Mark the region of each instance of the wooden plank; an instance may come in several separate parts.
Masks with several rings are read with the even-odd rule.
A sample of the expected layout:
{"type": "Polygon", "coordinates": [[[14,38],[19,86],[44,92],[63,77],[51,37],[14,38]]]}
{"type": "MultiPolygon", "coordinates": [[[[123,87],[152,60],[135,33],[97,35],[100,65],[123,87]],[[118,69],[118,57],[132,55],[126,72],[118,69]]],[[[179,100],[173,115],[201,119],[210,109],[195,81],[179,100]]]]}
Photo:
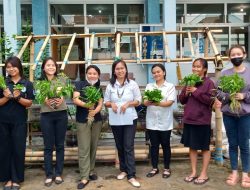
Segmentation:
{"type": "Polygon", "coordinates": [[[33,35],[29,35],[31,36],[28,36],[24,44],[19,52],[17,56],[19,58],[21,58],[25,50],[29,44],[31,40],[33,35]]]}
{"type": "Polygon", "coordinates": [[[76,33],[74,33],[69,44],[67,51],[64,58],[63,63],[61,66],[60,70],[64,70],[66,65],[68,61],[68,58],[74,43],[76,37],[76,33]]]}
{"type": "Polygon", "coordinates": [[[46,46],[50,38],[50,35],[47,35],[47,36],[44,41],[44,42],[41,47],[37,56],[35,60],[35,63],[32,68],[34,71],[36,69],[36,65],[37,65],[39,61],[46,46]]]}

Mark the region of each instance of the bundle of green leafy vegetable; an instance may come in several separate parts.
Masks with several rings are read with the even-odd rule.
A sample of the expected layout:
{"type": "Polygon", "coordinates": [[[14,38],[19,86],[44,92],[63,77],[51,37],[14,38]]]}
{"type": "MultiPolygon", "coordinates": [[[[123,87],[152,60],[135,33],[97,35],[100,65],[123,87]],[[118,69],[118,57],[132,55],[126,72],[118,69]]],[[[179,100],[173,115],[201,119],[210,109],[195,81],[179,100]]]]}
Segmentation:
{"type": "Polygon", "coordinates": [[[83,89],[85,97],[84,98],[85,101],[88,107],[90,107],[96,104],[102,97],[100,90],[93,86],[88,86],[83,89]]]}
{"type": "MultiPolygon", "coordinates": [[[[100,89],[95,88],[97,87],[92,86],[88,86],[84,88],[83,89],[84,95],[86,96],[82,97],[79,97],[84,100],[86,104],[86,107],[90,107],[89,108],[92,109],[91,107],[93,107],[96,103],[100,102],[99,101],[102,97],[102,95],[100,89]]],[[[87,120],[89,121],[87,122],[89,126],[93,123],[94,119],[95,118],[90,115],[89,114],[87,120]]]]}
{"type": "Polygon", "coordinates": [[[159,103],[163,98],[162,93],[161,95],[161,90],[157,89],[152,89],[154,90],[146,90],[144,93],[143,99],[146,100],[150,101],[154,103],[159,103]]]}
{"type": "Polygon", "coordinates": [[[5,89],[7,88],[4,77],[2,76],[0,76],[0,89],[6,90],[5,89]]]}
{"type": "Polygon", "coordinates": [[[35,96],[38,103],[40,104],[44,103],[45,99],[50,99],[64,97],[71,97],[73,92],[74,88],[69,79],[65,74],[61,73],[54,79],[50,81],[48,80],[39,80],[34,83],[35,92],[35,96]]]}
{"type": "Polygon", "coordinates": [[[201,77],[196,74],[191,74],[187,76],[186,76],[182,79],[180,83],[181,85],[190,86],[195,86],[195,85],[203,82],[201,78],[201,77]]]}
{"type": "Polygon", "coordinates": [[[219,78],[219,83],[218,88],[222,90],[223,92],[228,93],[230,94],[230,98],[231,100],[230,105],[230,109],[233,111],[231,112],[239,113],[240,109],[241,109],[241,105],[239,101],[235,99],[235,94],[240,92],[245,86],[245,84],[244,79],[240,77],[236,72],[235,74],[226,76],[226,75],[219,78]]]}

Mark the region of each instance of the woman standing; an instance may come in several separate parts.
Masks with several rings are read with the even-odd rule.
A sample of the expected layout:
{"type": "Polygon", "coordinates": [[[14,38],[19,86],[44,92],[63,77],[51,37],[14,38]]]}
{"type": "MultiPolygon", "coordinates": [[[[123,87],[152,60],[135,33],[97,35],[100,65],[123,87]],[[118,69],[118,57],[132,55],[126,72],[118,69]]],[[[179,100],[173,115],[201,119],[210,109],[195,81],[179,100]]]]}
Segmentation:
{"type": "Polygon", "coordinates": [[[81,180],[77,187],[78,189],[82,189],[88,184],[89,180],[97,180],[97,176],[95,172],[94,172],[96,153],[98,140],[100,135],[102,124],[102,120],[100,112],[102,108],[103,102],[102,97],[97,104],[90,107],[84,100],[85,96],[84,89],[89,86],[93,86],[101,91],[99,78],[100,74],[100,69],[94,65],[89,65],[86,70],[86,80],[77,82],[75,91],[73,97],[73,101],[76,106],[77,104],[76,118],[78,146],[80,176],[81,180]],[[90,125],[88,125],[88,116],[94,117],[94,122],[90,125]],[[83,101],[79,98],[82,97],[83,101]]]}
{"type": "Polygon", "coordinates": [[[206,77],[207,70],[208,68],[208,64],[206,60],[201,58],[199,58],[193,61],[192,68],[192,73],[196,74],[202,78],[203,82],[194,86],[188,86],[184,87],[179,97],[180,103],[185,104],[184,111],[184,116],[183,120],[184,124],[184,128],[183,135],[181,141],[185,147],[189,147],[189,154],[191,162],[191,166],[192,170],[191,174],[184,179],[185,182],[194,182],[194,184],[205,184],[209,179],[207,173],[207,171],[210,159],[210,150],[209,150],[211,131],[211,120],[213,99],[211,98],[212,92],[214,88],[214,83],[210,79],[206,77]],[[202,169],[200,174],[201,175],[197,176],[197,150],[201,150],[203,159],[202,169]]]}
{"type": "Polygon", "coordinates": [[[136,111],[134,107],[139,105],[141,100],[141,94],[138,86],[136,82],[132,80],[128,79],[128,72],[126,63],[122,60],[116,60],[112,65],[112,76],[110,82],[107,86],[104,99],[105,105],[109,110],[109,123],[112,129],[115,140],[119,158],[120,165],[120,169],[121,173],[117,177],[118,180],[122,180],[127,176],[128,181],[135,187],[140,187],[140,183],[135,179],[135,164],[134,145],[134,141],[136,130],[137,120],[138,116],[136,111]]]}
{"type": "Polygon", "coordinates": [[[173,128],[173,113],[172,104],[174,103],[176,95],[175,91],[175,87],[173,84],[166,82],[166,72],[165,67],[161,64],[153,64],[151,71],[155,80],[155,83],[151,83],[147,85],[145,90],[150,90],[157,89],[161,90],[161,93],[164,99],[159,103],[154,103],[147,100],[144,101],[144,105],[147,106],[146,123],[146,127],[148,132],[151,145],[150,150],[151,148],[151,161],[153,169],[145,176],[152,177],[159,173],[158,165],[159,149],[160,143],[163,150],[164,162],[164,170],[162,176],[164,178],[170,177],[171,173],[169,165],[170,165],[171,152],[170,143],[170,139],[171,131],[173,128]]]}
{"type": "Polygon", "coordinates": [[[244,79],[246,85],[242,90],[233,97],[230,97],[230,95],[219,90],[217,97],[221,102],[217,102],[216,106],[222,104],[221,109],[223,113],[223,119],[228,139],[229,145],[229,153],[232,172],[227,178],[226,183],[231,186],[236,185],[239,180],[238,167],[238,147],[240,150],[240,154],[242,166],[242,179],[241,183],[242,187],[249,188],[250,186],[250,177],[247,175],[250,171],[250,153],[249,149],[250,129],[250,69],[242,64],[243,60],[246,58],[246,54],[244,50],[241,46],[237,45],[230,48],[229,53],[229,57],[234,67],[222,72],[222,76],[228,75],[232,75],[236,73],[242,78],[244,79]],[[233,113],[230,107],[231,98],[234,98],[240,102],[241,106],[239,113],[233,113]]]}
{"type": "Polygon", "coordinates": [[[12,189],[17,190],[20,188],[20,183],[24,181],[24,173],[25,151],[26,146],[27,124],[27,112],[26,108],[32,106],[32,99],[34,99],[33,91],[33,87],[32,83],[24,78],[22,65],[20,59],[16,57],[11,57],[6,60],[5,64],[5,68],[8,75],[6,82],[7,89],[0,89],[0,153],[0,181],[5,182],[4,190],[8,190],[12,189]],[[15,89],[15,85],[21,85],[23,86],[22,90],[15,89]]]}
{"type": "MultiPolygon", "coordinates": [[[[40,124],[43,135],[44,145],[44,153],[45,169],[46,179],[44,185],[48,187],[52,185],[53,179],[55,176],[55,183],[60,185],[63,181],[62,176],[64,161],[64,144],[68,121],[67,113],[67,109],[65,101],[63,97],[59,97],[51,99],[46,98],[45,102],[41,106],[41,115],[40,124]],[[54,172],[52,160],[53,156],[54,145],[56,150],[56,157],[55,174],[54,172]]],[[[41,69],[42,69],[42,80],[47,80],[51,81],[52,88],[56,82],[58,78],[57,74],[58,70],[56,61],[53,58],[49,57],[43,61],[41,69]]]]}

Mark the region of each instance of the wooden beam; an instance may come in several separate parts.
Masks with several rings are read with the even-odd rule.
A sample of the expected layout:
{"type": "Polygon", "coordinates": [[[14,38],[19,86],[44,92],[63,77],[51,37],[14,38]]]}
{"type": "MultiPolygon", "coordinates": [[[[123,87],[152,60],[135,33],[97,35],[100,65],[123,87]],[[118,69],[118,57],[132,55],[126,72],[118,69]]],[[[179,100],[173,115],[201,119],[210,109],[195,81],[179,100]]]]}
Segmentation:
{"type": "MultiPolygon", "coordinates": [[[[35,43],[33,39],[30,44],[30,63],[35,63],[34,62],[34,58],[35,48],[35,43]]],[[[32,64],[31,64],[29,68],[29,79],[32,83],[34,80],[34,70],[32,68],[32,64]]]]}
{"type": "Polygon", "coordinates": [[[25,50],[29,44],[31,40],[33,35],[29,35],[31,36],[28,36],[24,44],[19,52],[17,56],[19,59],[21,58],[25,50]]]}
{"type": "Polygon", "coordinates": [[[36,65],[37,65],[39,61],[46,46],[50,38],[50,35],[49,35],[45,38],[44,42],[41,47],[37,56],[35,60],[35,63],[32,68],[34,71],[36,69],[36,65]]]}
{"type": "Polygon", "coordinates": [[[64,70],[66,65],[68,61],[68,58],[74,43],[76,37],[76,33],[74,33],[69,44],[67,51],[64,58],[63,63],[61,66],[60,70],[64,70]]]}
{"type": "Polygon", "coordinates": [[[120,57],[120,48],[121,34],[122,33],[118,32],[117,31],[116,36],[115,40],[116,38],[115,47],[115,56],[116,58],[120,57]]]}

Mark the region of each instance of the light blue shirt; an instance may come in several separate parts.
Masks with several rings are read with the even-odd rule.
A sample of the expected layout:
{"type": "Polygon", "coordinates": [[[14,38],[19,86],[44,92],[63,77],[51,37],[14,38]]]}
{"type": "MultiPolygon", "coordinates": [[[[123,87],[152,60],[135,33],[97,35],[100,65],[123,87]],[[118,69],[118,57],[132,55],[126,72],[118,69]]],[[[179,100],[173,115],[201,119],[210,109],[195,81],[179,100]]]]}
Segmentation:
{"type": "MultiPolygon", "coordinates": [[[[128,102],[137,100],[140,104],[142,98],[141,95],[141,93],[138,85],[135,81],[131,80],[129,80],[129,83],[126,79],[123,86],[117,81],[115,83],[113,87],[110,83],[108,86],[107,86],[104,97],[104,103],[108,102],[112,102],[116,104],[118,107],[118,113],[121,106],[128,102]]],[[[130,114],[132,120],[136,119],[138,118],[137,113],[134,107],[128,107],[124,115],[124,118],[126,118],[129,116],[125,114],[130,114]]],[[[112,108],[108,108],[109,114],[110,116],[114,116],[114,112],[113,112],[112,108]]],[[[110,118],[109,116],[109,121],[112,123],[113,120],[116,120],[116,123],[119,122],[117,118],[110,118]]],[[[127,124],[123,122],[123,120],[118,124],[120,125],[125,125],[127,124]]],[[[118,117],[122,117],[121,113],[118,117]]]]}

